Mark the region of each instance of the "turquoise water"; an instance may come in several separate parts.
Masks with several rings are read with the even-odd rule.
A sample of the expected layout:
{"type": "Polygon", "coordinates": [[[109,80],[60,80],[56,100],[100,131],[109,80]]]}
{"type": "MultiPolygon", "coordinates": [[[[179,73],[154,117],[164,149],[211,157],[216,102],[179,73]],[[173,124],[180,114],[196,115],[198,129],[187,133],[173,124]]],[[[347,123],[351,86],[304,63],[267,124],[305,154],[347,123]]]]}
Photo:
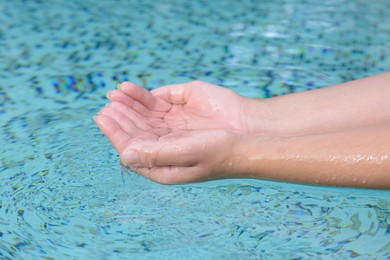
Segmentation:
{"type": "Polygon", "coordinates": [[[153,183],[129,171],[122,177],[117,154],[91,119],[106,102],[105,93],[121,81],[130,79],[150,89],[163,85],[200,79],[228,87],[246,96],[263,98],[321,87],[386,71],[390,69],[390,2],[386,0],[330,1],[297,1],[289,0],[267,1],[151,1],[71,1],[59,0],[43,1],[1,0],[0,5],[0,124],[0,258],[9,259],[222,259],[238,258],[243,259],[390,259],[390,192],[369,190],[305,186],[256,180],[226,180],[178,186],[166,186],[153,183]]]}

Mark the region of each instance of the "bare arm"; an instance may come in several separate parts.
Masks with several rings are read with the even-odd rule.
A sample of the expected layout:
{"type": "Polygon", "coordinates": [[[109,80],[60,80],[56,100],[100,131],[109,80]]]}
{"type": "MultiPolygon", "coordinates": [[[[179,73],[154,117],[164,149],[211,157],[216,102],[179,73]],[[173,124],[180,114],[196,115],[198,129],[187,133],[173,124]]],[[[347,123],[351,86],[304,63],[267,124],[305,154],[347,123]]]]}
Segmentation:
{"type": "Polygon", "coordinates": [[[243,177],[249,177],[312,184],[386,189],[390,189],[390,123],[382,125],[372,126],[350,130],[344,130],[339,132],[291,137],[245,137],[239,142],[231,156],[232,160],[239,162],[235,171],[243,173],[243,177]]]}
{"type": "Polygon", "coordinates": [[[247,104],[248,112],[251,116],[248,125],[250,132],[254,133],[265,132],[270,134],[291,135],[297,135],[329,132],[343,129],[347,129],[390,122],[390,72],[382,74],[337,85],[330,87],[277,97],[264,100],[260,99],[248,99],[247,104]]]}
{"type": "Polygon", "coordinates": [[[163,183],[182,183],[234,177],[249,177],[324,185],[347,186],[390,189],[390,72],[380,75],[317,90],[293,94],[265,100],[247,99],[231,91],[205,82],[198,81],[163,87],[151,93],[134,83],[122,83],[119,90],[112,91],[108,96],[112,102],[108,107],[103,108],[95,119],[101,129],[111,141],[119,153],[123,164],[150,179],[163,183]]]}

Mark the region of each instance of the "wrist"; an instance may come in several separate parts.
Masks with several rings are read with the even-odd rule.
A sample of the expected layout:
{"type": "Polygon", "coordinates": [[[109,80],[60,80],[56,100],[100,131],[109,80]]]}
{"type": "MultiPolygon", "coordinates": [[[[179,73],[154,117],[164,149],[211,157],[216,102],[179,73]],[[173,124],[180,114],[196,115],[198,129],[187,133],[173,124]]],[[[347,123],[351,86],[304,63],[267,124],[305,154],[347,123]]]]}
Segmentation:
{"type": "Polygon", "coordinates": [[[245,112],[244,125],[244,133],[252,135],[264,135],[269,136],[276,135],[281,132],[280,126],[282,119],[278,113],[276,112],[274,102],[270,99],[245,98],[245,103],[244,108],[245,112]]]}
{"type": "Polygon", "coordinates": [[[235,172],[233,177],[249,178],[253,178],[271,180],[296,181],[295,162],[300,157],[293,148],[295,137],[283,137],[253,134],[241,135],[239,142],[236,142],[235,148],[232,153],[232,157],[235,158],[235,172]]]}
{"type": "Polygon", "coordinates": [[[299,106],[299,102],[295,102],[296,97],[300,94],[301,100],[304,95],[300,93],[292,94],[268,99],[260,99],[248,98],[245,105],[246,113],[246,133],[267,136],[297,136],[322,132],[326,130],[321,120],[319,119],[317,110],[312,111],[313,108],[309,106],[299,106]]]}
{"type": "Polygon", "coordinates": [[[271,143],[278,138],[261,135],[244,133],[242,134],[237,134],[233,143],[229,151],[229,155],[226,160],[224,166],[223,172],[228,175],[224,177],[237,178],[261,178],[262,172],[265,170],[266,166],[263,162],[266,158],[270,156],[271,149],[266,148],[271,147],[271,143]]]}

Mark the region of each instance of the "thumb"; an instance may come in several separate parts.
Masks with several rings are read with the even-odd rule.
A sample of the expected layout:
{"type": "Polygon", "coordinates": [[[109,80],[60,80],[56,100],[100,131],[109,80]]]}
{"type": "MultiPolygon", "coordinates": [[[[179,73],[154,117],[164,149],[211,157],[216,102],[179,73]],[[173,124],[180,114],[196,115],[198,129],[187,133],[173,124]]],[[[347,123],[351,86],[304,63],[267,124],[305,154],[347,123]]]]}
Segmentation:
{"type": "Polygon", "coordinates": [[[186,104],[190,93],[190,88],[189,88],[184,84],[176,84],[174,85],[170,85],[160,88],[153,90],[152,89],[152,94],[157,97],[158,97],[167,102],[173,104],[186,104]]]}
{"type": "Polygon", "coordinates": [[[130,167],[138,167],[149,168],[167,166],[177,166],[184,167],[193,166],[198,164],[197,156],[188,149],[176,144],[165,143],[161,145],[159,144],[144,146],[136,148],[132,147],[126,148],[121,155],[121,161],[125,166],[130,167]]]}

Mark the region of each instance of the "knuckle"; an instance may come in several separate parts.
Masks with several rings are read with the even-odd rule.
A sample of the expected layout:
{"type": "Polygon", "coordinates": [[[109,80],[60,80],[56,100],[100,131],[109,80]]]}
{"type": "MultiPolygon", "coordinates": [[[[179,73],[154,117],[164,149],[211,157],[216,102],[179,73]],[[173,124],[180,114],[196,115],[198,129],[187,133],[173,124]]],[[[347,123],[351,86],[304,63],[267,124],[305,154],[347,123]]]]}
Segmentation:
{"type": "Polygon", "coordinates": [[[151,147],[144,147],[141,152],[141,160],[142,164],[149,168],[156,166],[156,158],[157,154],[155,150],[150,148],[151,147]]]}

